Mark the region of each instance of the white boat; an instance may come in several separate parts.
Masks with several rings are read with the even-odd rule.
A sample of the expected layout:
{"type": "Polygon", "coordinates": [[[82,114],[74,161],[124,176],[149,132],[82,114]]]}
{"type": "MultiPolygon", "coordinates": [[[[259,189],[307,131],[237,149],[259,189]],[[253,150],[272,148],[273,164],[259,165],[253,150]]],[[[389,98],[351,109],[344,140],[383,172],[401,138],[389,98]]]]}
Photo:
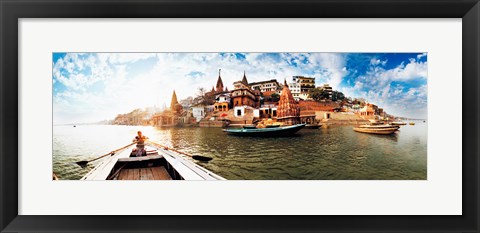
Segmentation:
{"type": "Polygon", "coordinates": [[[129,147],[106,158],[85,175],[81,180],[224,180],[226,179],[212,172],[193,162],[188,158],[177,152],[166,148],[148,144],[144,147],[148,155],[137,157],[130,157],[131,152],[135,145],[129,147]]]}
{"type": "Polygon", "coordinates": [[[401,127],[397,125],[385,124],[381,124],[383,125],[361,125],[357,127],[362,128],[368,128],[373,129],[390,128],[394,128],[398,129],[401,127]]]}
{"type": "Polygon", "coordinates": [[[354,127],[353,130],[357,132],[375,134],[384,134],[384,135],[388,134],[392,134],[396,132],[399,128],[399,126],[395,126],[386,124],[387,125],[361,125],[357,127],[354,127]]]}

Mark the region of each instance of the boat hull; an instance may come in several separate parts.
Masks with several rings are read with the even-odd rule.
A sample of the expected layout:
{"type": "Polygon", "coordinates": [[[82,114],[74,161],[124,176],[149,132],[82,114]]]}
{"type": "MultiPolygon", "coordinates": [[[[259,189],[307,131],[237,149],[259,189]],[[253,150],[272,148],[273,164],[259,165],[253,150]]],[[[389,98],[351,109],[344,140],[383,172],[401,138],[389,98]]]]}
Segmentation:
{"type": "Polygon", "coordinates": [[[373,134],[377,134],[386,135],[395,133],[398,129],[399,128],[393,128],[395,127],[389,128],[366,128],[358,127],[353,129],[355,132],[368,133],[373,134]]]}
{"type": "Polygon", "coordinates": [[[388,125],[362,125],[358,126],[358,128],[375,129],[389,129],[394,128],[398,130],[401,127],[397,125],[390,125],[386,124],[388,125]]]}
{"type": "Polygon", "coordinates": [[[267,128],[245,129],[224,129],[223,131],[229,135],[240,136],[262,137],[273,137],[290,136],[294,134],[300,130],[301,129],[305,127],[305,124],[299,124],[298,125],[279,127],[271,128],[267,128]]]}

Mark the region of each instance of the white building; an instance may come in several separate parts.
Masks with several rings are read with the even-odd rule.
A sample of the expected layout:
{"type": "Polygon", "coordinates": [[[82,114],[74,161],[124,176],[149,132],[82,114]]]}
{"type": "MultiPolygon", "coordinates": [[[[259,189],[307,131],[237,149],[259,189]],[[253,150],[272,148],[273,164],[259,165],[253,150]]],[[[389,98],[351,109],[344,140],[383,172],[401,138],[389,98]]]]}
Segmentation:
{"type": "Polygon", "coordinates": [[[308,98],[308,95],[305,97],[306,96],[301,93],[301,87],[299,83],[293,82],[295,83],[289,83],[288,85],[293,97],[294,97],[295,100],[298,101],[301,99],[305,99],[308,98]]]}
{"type": "Polygon", "coordinates": [[[234,109],[234,116],[237,117],[243,117],[245,114],[246,106],[235,106],[234,109]]]}
{"type": "Polygon", "coordinates": [[[225,103],[223,102],[230,103],[231,97],[230,98],[230,93],[223,93],[216,96],[216,102],[221,103],[225,103]]]}
{"type": "Polygon", "coordinates": [[[198,122],[205,117],[206,113],[206,111],[205,106],[201,105],[199,105],[191,107],[193,116],[196,120],[198,122]]]}
{"type": "Polygon", "coordinates": [[[281,86],[276,79],[270,79],[272,80],[250,83],[248,84],[252,90],[258,90],[262,92],[262,93],[269,92],[273,92],[277,93],[277,92],[282,89],[280,88],[281,86]]]}

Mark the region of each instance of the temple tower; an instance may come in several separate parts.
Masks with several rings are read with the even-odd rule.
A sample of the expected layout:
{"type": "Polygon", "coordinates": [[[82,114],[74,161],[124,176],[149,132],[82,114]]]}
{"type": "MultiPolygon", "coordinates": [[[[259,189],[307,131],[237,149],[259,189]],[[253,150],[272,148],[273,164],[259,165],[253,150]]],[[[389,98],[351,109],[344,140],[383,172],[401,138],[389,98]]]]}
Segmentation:
{"type": "Polygon", "coordinates": [[[176,114],[182,113],[181,112],[183,108],[178,102],[177,97],[174,89],[173,93],[170,106],[170,110],[176,114]]]}
{"type": "Polygon", "coordinates": [[[288,125],[294,125],[299,123],[300,121],[300,109],[298,105],[298,104],[293,97],[285,80],[284,85],[277,109],[277,121],[282,122],[283,122],[288,125]]]}
{"type": "Polygon", "coordinates": [[[245,85],[248,86],[249,86],[246,76],[245,72],[244,70],[244,75],[241,82],[245,85]]]}
{"type": "Polygon", "coordinates": [[[219,74],[216,86],[216,89],[215,89],[217,93],[223,92],[224,90],[223,82],[221,78],[221,69],[219,69],[219,74]]]}

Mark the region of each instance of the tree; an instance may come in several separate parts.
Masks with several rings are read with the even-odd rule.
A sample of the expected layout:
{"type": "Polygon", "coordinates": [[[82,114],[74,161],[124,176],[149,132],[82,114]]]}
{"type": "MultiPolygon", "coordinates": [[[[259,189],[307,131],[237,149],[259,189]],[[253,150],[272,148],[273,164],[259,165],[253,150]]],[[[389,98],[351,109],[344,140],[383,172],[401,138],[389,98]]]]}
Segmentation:
{"type": "Polygon", "coordinates": [[[337,91],[333,91],[332,94],[332,101],[336,101],[338,100],[343,101],[345,99],[345,95],[341,92],[337,91]]]}
{"type": "Polygon", "coordinates": [[[313,88],[315,89],[310,89],[308,93],[310,97],[316,101],[318,101],[322,100],[326,98],[328,98],[328,93],[326,92],[322,89],[318,88],[313,88]]]}
{"type": "Polygon", "coordinates": [[[276,93],[274,93],[270,95],[270,100],[273,102],[278,102],[280,99],[280,95],[276,93]]]}
{"type": "Polygon", "coordinates": [[[212,92],[207,92],[205,88],[201,87],[199,88],[198,89],[197,94],[195,100],[195,101],[197,104],[210,105],[214,103],[215,101],[215,97],[212,92]]]}

